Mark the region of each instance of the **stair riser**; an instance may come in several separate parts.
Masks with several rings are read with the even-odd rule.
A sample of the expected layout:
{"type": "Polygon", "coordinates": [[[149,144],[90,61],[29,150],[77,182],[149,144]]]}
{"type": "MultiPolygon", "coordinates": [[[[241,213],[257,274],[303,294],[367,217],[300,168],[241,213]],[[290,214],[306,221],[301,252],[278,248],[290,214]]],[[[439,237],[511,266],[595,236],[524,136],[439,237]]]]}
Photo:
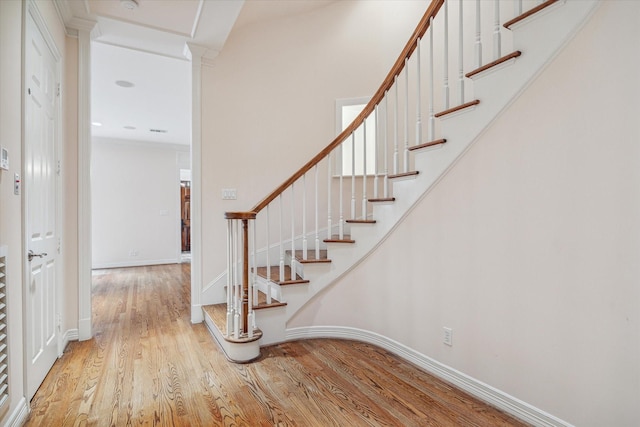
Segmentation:
{"type": "Polygon", "coordinates": [[[234,362],[248,362],[257,358],[260,354],[260,340],[242,344],[229,342],[225,340],[222,334],[214,324],[209,317],[205,315],[204,318],[205,324],[211,334],[223,351],[228,359],[234,362]]]}
{"type": "Polygon", "coordinates": [[[256,317],[256,323],[259,324],[263,335],[259,342],[260,346],[275,344],[285,341],[285,331],[286,331],[284,319],[285,307],[277,307],[268,309],[258,310],[255,311],[256,317]]]}

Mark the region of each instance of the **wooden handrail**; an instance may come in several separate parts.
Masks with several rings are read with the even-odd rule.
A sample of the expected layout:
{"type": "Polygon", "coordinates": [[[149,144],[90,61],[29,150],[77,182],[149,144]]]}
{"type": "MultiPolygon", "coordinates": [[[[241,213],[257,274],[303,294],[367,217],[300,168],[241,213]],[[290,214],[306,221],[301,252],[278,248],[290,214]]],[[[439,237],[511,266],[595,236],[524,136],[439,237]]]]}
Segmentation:
{"type": "Polygon", "coordinates": [[[379,88],[360,114],[326,147],[254,207],[250,212],[256,214],[263,209],[290,186],[312,168],[316,165],[338,146],[353,132],[363,123],[367,116],[373,112],[376,105],[382,101],[386,92],[391,88],[394,83],[395,78],[404,69],[405,59],[410,57],[417,45],[417,41],[424,35],[429,27],[431,18],[435,17],[445,0],[432,0],[424,15],[398,58],[379,88]]]}

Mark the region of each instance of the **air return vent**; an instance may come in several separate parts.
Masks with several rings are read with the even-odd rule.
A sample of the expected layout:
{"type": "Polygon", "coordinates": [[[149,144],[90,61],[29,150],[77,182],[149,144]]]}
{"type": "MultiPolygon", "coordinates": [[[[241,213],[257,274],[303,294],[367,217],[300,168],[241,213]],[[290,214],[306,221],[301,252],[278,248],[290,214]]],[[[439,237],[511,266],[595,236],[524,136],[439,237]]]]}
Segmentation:
{"type": "Polygon", "coordinates": [[[159,129],[150,129],[150,132],[161,133],[165,133],[169,132],[167,130],[159,129]]]}
{"type": "Polygon", "coordinates": [[[9,396],[9,386],[8,351],[7,328],[7,321],[6,276],[6,270],[7,246],[0,246],[0,417],[8,410],[9,396]]]}

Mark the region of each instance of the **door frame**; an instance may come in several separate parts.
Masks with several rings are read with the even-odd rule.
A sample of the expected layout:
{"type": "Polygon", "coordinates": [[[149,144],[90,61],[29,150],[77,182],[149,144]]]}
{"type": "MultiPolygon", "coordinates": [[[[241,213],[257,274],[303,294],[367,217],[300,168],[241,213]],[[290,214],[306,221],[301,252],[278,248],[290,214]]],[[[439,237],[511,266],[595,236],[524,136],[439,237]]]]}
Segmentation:
{"type": "MultiPolygon", "coordinates": [[[[23,325],[27,324],[28,309],[27,296],[30,278],[29,271],[29,265],[26,255],[29,246],[27,233],[28,229],[27,225],[28,221],[27,202],[24,191],[24,181],[26,166],[27,142],[26,133],[26,111],[28,99],[27,90],[26,44],[29,16],[33,20],[35,30],[39,31],[52,54],[56,63],[57,84],[59,89],[54,109],[55,123],[56,128],[54,145],[56,169],[54,176],[56,177],[56,221],[55,228],[58,240],[56,254],[57,258],[56,277],[56,300],[57,356],[61,356],[63,352],[63,335],[61,329],[61,314],[63,274],[62,267],[64,263],[61,237],[62,200],[61,164],[62,156],[61,143],[63,134],[62,119],[62,97],[61,93],[62,73],[62,56],[56,44],[36,3],[32,0],[28,0],[23,3],[22,24],[23,28],[22,45],[22,103],[21,110],[22,146],[21,154],[22,158],[22,184],[21,188],[22,212],[22,244],[24,253],[22,260],[23,277],[22,296],[22,317],[23,325]]],[[[28,332],[25,328],[23,332],[23,378],[24,384],[28,384],[27,378],[28,356],[27,346],[28,332]]]]}
{"type": "MultiPolygon", "coordinates": [[[[90,83],[90,44],[91,32],[95,22],[78,29],[78,185],[78,256],[77,260],[78,276],[78,340],[91,340],[93,333],[91,299],[92,242],[91,229],[91,195],[90,174],[91,152],[90,106],[91,102],[90,83]]],[[[201,176],[201,152],[202,148],[201,135],[201,77],[202,57],[207,49],[187,42],[188,52],[184,54],[191,63],[191,126],[192,130],[190,151],[191,185],[191,323],[200,323],[205,320],[201,309],[202,275],[201,176]]]]}

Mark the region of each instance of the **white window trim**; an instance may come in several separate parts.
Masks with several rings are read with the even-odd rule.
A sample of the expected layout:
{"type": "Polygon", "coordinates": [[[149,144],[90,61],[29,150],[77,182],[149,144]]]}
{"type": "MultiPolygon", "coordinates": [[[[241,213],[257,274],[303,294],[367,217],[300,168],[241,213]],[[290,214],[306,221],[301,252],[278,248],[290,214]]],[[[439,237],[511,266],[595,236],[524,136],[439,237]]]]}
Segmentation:
{"type": "MultiPolygon", "coordinates": [[[[371,97],[360,97],[356,98],[349,98],[337,99],[335,103],[335,131],[336,136],[342,132],[343,128],[343,108],[347,106],[356,105],[365,105],[370,101],[371,97]]],[[[367,132],[368,149],[367,154],[367,176],[374,176],[377,169],[373,166],[379,160],[376,151],[371,149],[376,145],[374,132],[367,132]],[[371,162],[370,153],[376,155],[371,162]]],[[[334,177],[338,177],[342,174],[343,177],[352,177],[350,164],[347,173],[344,169],[341,150],[337,149],[334,158],[333,170],[334,177]]],[[[362,171],[358,172],[361,168],[356,167],[356,177],[362,177],[362,171]]],[[[367,126],[368,130],[372,128],[375,129],[376,124],[367,126]]],[[[345,141],[346,145],[350,146],[349,136],[345,141]]],[[[378,106],[379,114],[385,113],[381,110],[382,106],[378,106]]]]}

